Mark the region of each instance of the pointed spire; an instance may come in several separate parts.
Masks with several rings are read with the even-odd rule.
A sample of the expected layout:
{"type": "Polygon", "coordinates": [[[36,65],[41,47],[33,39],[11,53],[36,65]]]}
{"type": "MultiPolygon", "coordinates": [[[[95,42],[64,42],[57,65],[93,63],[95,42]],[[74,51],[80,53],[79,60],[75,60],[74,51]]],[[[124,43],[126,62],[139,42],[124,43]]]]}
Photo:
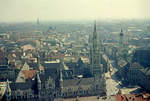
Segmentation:
{"type": "Polygon", "coordinates": [[[69,69],[63,61],[59,62],[61,63],[61,67],[65,70],[68,70],[69,69]]]}
{"type": "Polygon", "coordinates": [[[60,69],[60,81],[63,81],[63,76],[62,69],[60,69]]]}
{"type": "Polygon", "coordinates": [[[37,82],[40,83],[41,83],[40,76],[39,77],[39,72],[37,72],[37,82]]]}
{"type": "Polygon", "coordinates": [[[41,89],[42,89],[41,82],[39,74],[39,73],[38,71],[36,75],[36,79],[37,91],[38,96],[40,99],[41,89]]]}
{"type": "Polygon", "coordinates": [[[9,80],[7,78],[7,89],[10,93],[11,90],[9,84],[9,80]]]}
{"type": "Polygon", "coordinates": [[[60,86],[61,91],[63,88],[63,76],[62,69],[60,69],[60,82],[59,80],[60,86]]]}
{"type": "MultiPolygon", "coordinates": [[[[94,26],[93,37],[93,41],[97,41],[97,34],[96,23],[96,19],[94,22],[94,26]]],[[[97,44],[97,43],[96,42],[96,44],[97,44]]]]}
{"type": "Polygon", "coordinates": [[[94,32],[96,32],[96,19],[94,22],[94,32]]]}
{"type": "Polygon", "coordinates": [[[37,56],[38,54],[37,58],[38,70],[38,72],[39,70],[41,74],[40,67],[40,57],[38,53],[37,56]]]}
{"type": "Polygon", "coordinates": [[[28,64],[27,63],[26,61],[23,66],[22,70],[30,70],[30,68],[28,64]]]}
{"type": "Polygon", "coordinates": [[[121,36],[125,35],[123,33],[122,27],[121,29],[120,36],[121,36]]]}
{"type": "Polygon", "coordinates": [[[7,99],[6,97],[7,100],[5,101],[10,101],[11,93],[10,85],[9,84],[9,80],[7,78],[6,87],[6,95],[7,99]]]}

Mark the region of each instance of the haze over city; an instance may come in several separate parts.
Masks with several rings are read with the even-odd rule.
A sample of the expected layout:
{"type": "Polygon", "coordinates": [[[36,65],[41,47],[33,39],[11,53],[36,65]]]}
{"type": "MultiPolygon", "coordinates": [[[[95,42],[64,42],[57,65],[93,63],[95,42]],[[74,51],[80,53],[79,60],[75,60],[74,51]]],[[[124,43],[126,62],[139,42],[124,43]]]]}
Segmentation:
{"type": "Polygon", "coordinates": [[[150,1],[148,0],[0,0],[0,10],[1,14],[0,18],[0,22],[11,22],[30,21],[35,21],[35,19],[39,18],[44,21],[65,20],[80,20],[105,19],[148,19],[150,18],[150,14],[148,13],[150,1]]]}
{"type": "Polygon", "coordinates": [[[150,101],[150,12],[149,14],[150,6],[150,0],[0,0],[0,101],[150,101]]]}

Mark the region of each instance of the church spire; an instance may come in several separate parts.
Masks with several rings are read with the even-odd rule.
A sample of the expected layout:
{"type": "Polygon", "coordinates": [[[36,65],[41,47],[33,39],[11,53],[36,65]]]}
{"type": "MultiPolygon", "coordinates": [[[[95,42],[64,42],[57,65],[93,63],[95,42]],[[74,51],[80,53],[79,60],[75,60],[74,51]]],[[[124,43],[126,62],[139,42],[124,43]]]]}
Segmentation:
{"type": "Polygon", "coordinates": [[[37,72],[36,79],[37,77],[37,81],[38,93],[41,89],[41,82],[39,74],[39,72],[37,72]]]}
{"type": "Polygon", "coordinates": [[[100,67],[100,63],[101,65],[100,60],[101,62],[100,55],[100,51],[98,43],[98,37],[96,27],[96,21],[94,21],[94,28],[92,42],[92,46],[90,50],[90,57],[91,55],[90,59],[91,69],[90,67],[92,75],[98,74],[102,74],[102,67],[100,67]]]}
{"type": "Polygon", "coordinates": [[[38,52],[37,56],[38,54],[37,59],[38,70],[41,74],[40,65],[40,57],[38,52]]]}
{"type": "Polygon", "coordinates": [[[123,38],[124,34],[122,29],[121,27],[121,31],[119,35],[120,38],[119,41],[120,48],[122,48],[123,44],[123,38]]]}
{"type": "Polygon", "coordinates": [[[96,19],[94,22],[94,31],[96,34],[96,19]]]}
{"type": "Polygon", "coordinates": [[[9,80],[7,78],[6,87],[6,101],[10,101],[11,97],[11,91],[9,83],[9,80]]]}
{"type": "Polygon", "coordinates": [[[94,42],[92,42],[93,46],[92,46],[94,50],[98,50],[99,49],[98,46],[98,38],[96,25],[96,19],[94,22],[94,28],[92,41],[94,42]]]}
{"type": "Polygon", "coordinates": [[[63,79],[62,68],[60,71],[60,81],[63,81],[63,79]]]}
{"type": "Polygon", "coordinates": [[[121,29],[120,36],[121,36],[125,35],[123,33],[122,27],[121,29]]]}
{"type": "MultiPolygon", "coordinates": [[[[93,37],[93,41],[97,41],[97,32],[96,23],[96,19],[94,22],[94,26],[93,37]]],[[[95,44],[97,44],[96,42],[95,44]]]]}
{"type": "Polygon", "coordinates": [[[62,69],[60,69],[60,88],[63,89],[63,76],[62,69]]]}
{"type": "Polygon", "coordinates": [[[42,87],[41,86],[41,82],[39,74],[39,71],[37,71],[36,78],[37,89],[37,93],[40,99],[40,96],[42,87]]]}
{"type": "Polygon", "coordinates": [[[41,83],[40,76],[39,77],[39,72],[37,72],[37,82],[40,83],[41,83]]]}

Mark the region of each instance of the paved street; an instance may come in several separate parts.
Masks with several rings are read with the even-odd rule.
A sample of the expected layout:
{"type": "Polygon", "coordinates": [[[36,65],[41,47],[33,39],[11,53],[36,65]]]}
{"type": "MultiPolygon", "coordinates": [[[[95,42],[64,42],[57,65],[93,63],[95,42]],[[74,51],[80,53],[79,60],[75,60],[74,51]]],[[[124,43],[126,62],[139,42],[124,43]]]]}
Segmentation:
{"type": "Polygon", "coordinates": [[[106,75],[106,86],[107,92],[107,96],[112,95],[116,95],[116,93],[117,93],[119,89],[117,87],[118,84],[115,80],[111,79],[110,74],[108,72],[106,75]],[[107,76],[108,76],[108,77],[107,78],[107,76]]]}

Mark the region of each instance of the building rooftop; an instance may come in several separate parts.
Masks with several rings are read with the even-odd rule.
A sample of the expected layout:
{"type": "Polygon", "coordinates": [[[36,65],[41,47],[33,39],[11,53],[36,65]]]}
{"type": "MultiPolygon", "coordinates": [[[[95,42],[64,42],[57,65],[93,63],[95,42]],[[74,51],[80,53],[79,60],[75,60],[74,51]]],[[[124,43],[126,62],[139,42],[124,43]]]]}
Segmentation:
{"type": "Polygon", "coordinates": [[[90,77],[92,78],[78,78],[66,80],[64,80],[63,85],[64,87],[75,86],[83,86],[92,84],[94,82],[94,78],[90,77]]]}
{"type": "Polygon", "coordinates": [[[0,82],[0,101],[1,101],[2,98],[5,92],[6,88],[6,82],[0,82]]]}
{"type": "Polygon", "coordinates": [[[26,79],[31,79],[35,76],[37,71],[35,70],[22,70],[23,74],[24,72],[25,78],[26,79]]]}
{"type": "Polygon", "coordinates": [[[66,99],[60,98],[54,99],[54,101],[150,101],[150,94],[146,94],[148,93],[139,95],[133,94],[119,95],[108,96],[106,97],[107,96],[102,97],[94,96],[81,97],[71,98],[64,98],[66,99]]]}
{"type": "Polygon", "coordinates": [[[110,97],[105,97],[91,96],[86,96],[88,97],[83,97],[69,98],[64,99],[60,98],[53,100],[55,101],[116,101],[116,100],[114,96],[110,97]]]}
{"type": "Polygon", "coordinates": [[[128,94],[124,95],[116,95],[116,101],[150,101],[150,95],[149,94],[137,95],[131,94],[128,94]]]}

